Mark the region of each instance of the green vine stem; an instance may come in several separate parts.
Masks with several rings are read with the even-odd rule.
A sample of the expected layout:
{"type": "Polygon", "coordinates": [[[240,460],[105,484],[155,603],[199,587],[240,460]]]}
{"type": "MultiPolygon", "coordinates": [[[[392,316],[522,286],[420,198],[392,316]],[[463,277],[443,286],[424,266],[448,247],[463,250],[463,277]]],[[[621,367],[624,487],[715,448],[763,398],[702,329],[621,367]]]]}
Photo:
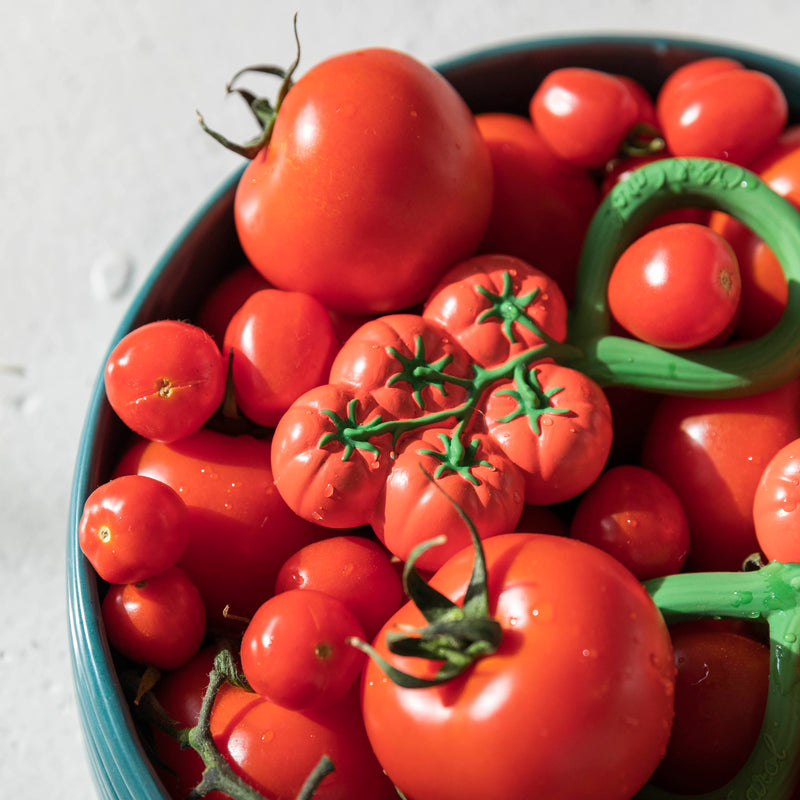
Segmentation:
{"type": "MultiPolygon", "coordinates": [[[[721,617],[763,621],[768,624],[770,639],[770,672],[768,698],[759,739],[743,768],[728,784],[714,791],[692,796],[693,800],[751,800],[755,798],[774,800],[790,800],[800,772],[800,678],[798,657],[800,653],[800,564],[772,562],[753,572],[684,574],[673,575],[648,582],[646,586],[668,624],[689,619],[721,617]]],[[[637,794],[637,800],[676,800],[681,797],[649,785],[637,794]]]]}

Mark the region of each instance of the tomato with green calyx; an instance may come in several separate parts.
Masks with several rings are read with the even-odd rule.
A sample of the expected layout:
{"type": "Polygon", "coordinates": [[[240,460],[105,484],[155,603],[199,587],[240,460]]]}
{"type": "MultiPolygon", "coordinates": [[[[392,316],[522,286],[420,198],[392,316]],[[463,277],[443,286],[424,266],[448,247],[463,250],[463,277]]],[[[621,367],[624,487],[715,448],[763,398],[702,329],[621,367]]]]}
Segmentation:
{"type": "MultiPolygon", "coordinates": [[[[486,227],[491,209],[492,173],[488,151],[465,101],[441,74],[407,54],[386,48],[369,48],[334,56],[314,66],[292,84],[290,70],[281,90],[276,112],[264,121],[265,135],[258,146],[242,150],[252,158],[241,178],[233,205],[238,236],[249,260],[276,287],[313,294],[329,308],[356,313],[383,312],[405,308],[423,300],[443,271],[475,250],[486,227]]],[[[255,100],[254,111],[264,110],[264,101],[255,100]]]]}

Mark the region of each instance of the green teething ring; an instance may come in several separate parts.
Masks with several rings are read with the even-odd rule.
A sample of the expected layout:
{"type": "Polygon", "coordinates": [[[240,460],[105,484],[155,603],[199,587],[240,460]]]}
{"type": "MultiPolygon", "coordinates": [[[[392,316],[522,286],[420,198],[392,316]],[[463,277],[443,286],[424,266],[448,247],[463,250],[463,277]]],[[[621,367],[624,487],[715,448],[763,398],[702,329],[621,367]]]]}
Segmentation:
{"type": "Polygon", "coordinates": [[[613,189],[599,207],[588,230],[578,270],[576,293],[570,316],[569,341],[577,351],[568,357],[569,365],[588,374],[602,385],[627,385],[665,393],[699,396],[743,395],[769,390],[800,375],[800,212],[755,175],[742,167],[708,158],[663,159],[640,168],[613,189]],[[646,223],[661,212],[679,207],[706,207],[724,211],[747,225],[771,247],[782,266],[788,282],[788,304],[782,317],[773,329],[759,339],[719,348],[670,352],[635,340],[610,335],[606,290],[613,265],[646,223]]]}

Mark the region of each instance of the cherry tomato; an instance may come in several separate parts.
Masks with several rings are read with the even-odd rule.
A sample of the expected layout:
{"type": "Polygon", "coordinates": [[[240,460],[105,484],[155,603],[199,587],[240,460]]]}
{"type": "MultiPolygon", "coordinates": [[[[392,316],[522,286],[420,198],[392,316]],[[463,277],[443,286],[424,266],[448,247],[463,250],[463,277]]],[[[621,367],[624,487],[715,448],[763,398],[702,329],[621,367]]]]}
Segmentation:
{"type": "Polygon", "coordinates": [[[428,365],[439,364],[445,373],[463,381],[471,375],[471,362],[453,336],[433,321],[416,314],[405,313],[386,315],[367,322],[347,340],[336,355],[330,370],[329,381],[360,392],[369,392],[383,409],[396,419],[410,419],[459,405],[466,397],[466,391],[455,382],[432,383],[425,379],[428,365]]]}
{"type": "Polygon", "coordinates": [[[275,477],[275,487],[288,506],[303,519],[330,528],[352,528],[368,524],[377,498],[391,465],[392,440],[389,433],[361,442],[354,441],[349,433],[359,425],[370,426],[389,416],[375,401],[371,395],[341,385],[325,384],[302,395],[288,410],[276,427],[272,452],[272,467],[275,477]]]}
{"type": "Polygon", "coordinates": [[[689,64],[676,70],[664,84],[657,98],[657,114],[670,154],[681,157],[693,156],[723,159],[738,164],[747,165],[775,142],[788,120],[788,106],[786,98],[778,83],[766,73],[748,69],[732,59],[715,58],[689,64]]]}
{"type": "Polygon", "coordinates": [[[521,372],[514,380],[501,383],[494,387],[485,404],[485,419],[488,433],[523,474],[525,502],[536,505],[547,505],[571,499],[587,489],[600,474],[609,456],[612,439],[612,427],[610,407],[602,390],[591,378],[573,369],[548,362],[541,362],[521,372]]]}
{"type": "Polygon", "coordinates": [[[102,616],[109,641],[116,651],[135,662],[154,666],[160,669],[174,669],[187,662],[200,649],[205,633],[205,611],[200,593],[185,572],[176,565],[155,576],[135,583],[111,585],[102,602],[102,616]]]}
{"type": "MultiPolygon", "coordinates": [[[[306,778],[324,754],[334,762],[335,770],[324,778],[314,795],[314,800],[351,800],[357,796],[378,800],[397,800],[397,794],[372,753],[361,719],[357,686],[340,700],[322,708],[301,712],[283,708],[252,692],[225,683],[217,696],[211,715],[211,732],[216,745],[237,774],[266,797],[284,800],[295,800],[306,778]]],[[[156,697],[170,717],[185,728],[196,723],[215,651],[206,649],[185,666],[164,676],[155,689],[156,697]]],[[[198,783],[203,772],[199,754],[190,749],[181,749],[169,735],[155,728],[153,734],[160,760],[159,771],[165,786],[175,800],[183,800],[198,783]]],[[[225,800],[227,796],[215,791],[205,796],[210,800],[225,800]]]]}
{"type": "Polygon", "coordinates": [[[706,226],[689,223],[677,223],[657,228],[636,239],[622,254],[614,266],[608,284],[608,301],[611,312],[618,323],[636,338],[666,349],[693,349],[710,342],[731,328],[736,319],[741,295],[741,280],[735,254],[726,240],[706,226]]]}
{"type": "Polygon", "coordinates": [[[657,473],[669,483],[682,501],[690,525],[690,551],[686,567],[695,570],[740,570],[744,560],[759,550],[753,522],[753,502],[760,477],[770,460],[781,448],[800,436],[800,381],[795,380],[772,391],[748,397],[706,398],[665,397],[659,402],[643,445],[642,465],[657,473]]]}
{"type": "Polygon", "coordinates": [[[363,536],[339,535],[307,545],[288,558],[279,571],[275,586],[276,594],[292,589],[321,591],[336,597],[351,609],[362,626],[366,638],[370,642],[386,621],[400,606],[403,595],[400,577],[387,552],[375,541],[363,536]]]}
{"type": "Polygon", "coordinates": [[[235,197],[234,212],[239,239],[250,261],[276,287],[313,294],[330,308],[358,313],[395,311],[422,301],[446,267],[472,254],[485,231],[491,208],[492,174],[488,152],[465,101],[439,73],[406,54],[387,49],[373,48],[334,56],[311,68],[292,86],[279,109],[269,146],[261,150],[245,169],[235,197]]]}
{"type": "Polygon", "coordinates": [[[687,557],[689,546],[689,529],[685,511],[675,492],[661,477],[650,471],[635,465],[619,465],[604,472],[579,500],[570,527],[571,536],[605,550],[627,567],[642,581],[679,572],[687,557]]]}
{"type": "Polygon", "coordinates": [[[241,645],[241,664],[245,677],[252,688],[278,705],[299,710],[327,705],[342,697],[354,684],[363,664],[364,654],[349,644],[351,636],[363,640],[364,632],[354,613],[339,598],[314,590],[292,589],[272,596],[258,609],[245,630],[241,645]]]}
{"type": "Polygon", "coordinates": [[[218,347],[209,334],[197,326],[177,320],[161,320],[140,326],[129,333],[114,347],[106,362],[104,380],[109,403],[125,424],[136,433],[153,441],[172,442],[194,433],[208,420],[220,405],[224,396],[227,373],[227,365],[218,347]]]}
{"type": "Polygon", "coordinates": [[[469,533],[454,503],[468,515],[482,538],[513,531],[517,524],[523,508],[523,479],[520,471],[489,436],[482,433],[470,434],[462,441],[455,429],[429,427],[408,435],[396,457],[376,503],[371,523],[378,537],[388,549],[402,561],[407,561],[414,547],[437,536],[446,536],[445,542],[422,553],[415,562],[423,570],[436,570],[452,555],[470,543],[469,533]]]}
{"type": "MultiPolygon", "coordinates": [[[[576,540],[543,534],[516,533],[488,538],[483,542],[487,566],[490,615],[501,624],[502,636],[497,651],[476,660],[465,672],[438,687],[405,689],[388,679],[374,660],[368,661],[362,680],[362,707],[368,735],[380,763],[404,795],[419,800],[471,800],[475,798],[540,798],[580,800],[589,792],[594,800],[629,800],[648,779],[665,752],[673,712],[674,664],[670,639],[664,621],[640,582],[610,555],[576,540]]],[[[408,603],[392,617],[374,643],[379,653],[398,669],[423,677],[431,677],[440,664],[389,653],[384,634],[407,625],[418,627],[426,623],[417,607],[408,603]]],[[[449,560],[430,581],[436,590],[458,604],[463,600],[474,563],[474,550],[470,546],[449,560]]]]}
{"type": "Polygon", "coordinates": [[[493,172],[493,194],[491,214],[487,228],[477,251],[483,253],[501,253],[520,258],[550,276],[559,286],[568,301],[574,294],[575,276],[584,235],[600,200],[597,185],[588,171],[568,165],[554,154],[527,118],[507,113],[485,113],[476,115],[478,127],[489,149],[493,172]]]}
{"type": "Polygon", "coordinates": [[[295,399],[313,387],[326,382],[338,343],[331,320],[324,305],[308,294],[266,288],[253,294],[234,315],[226,330],[223,350],[232,357],[231,373],[237,405],[248,418],[261,425],[273,427],[295,399]]]}
{"type": "Polygon", "coordinates": [[[795,439],[777,452],[764,469],[755,492],[753,514],[756,535],[760,549],[767,559],[785,562],[800,562],[800,530],[797,523],[800,498],[800,439],[795,439]]]}
{"type": "Polygon", "coordinates": [[[510,256],[491,254],[473,257],[449,270],[432,292],[424,306],[423,317],[440,325],[448,331],[466,351],[474,363],[491,369],[528,349],[544,344],[544,334],[558,341],[566,339],[567,304],[563,294],[556,283],[544,273],[521,260],[510,256]]]}
{"type": "Polygon", "coordinates": [[[216,627],[230,628],[223,615],[226,605],[234,615],[249,617],[271,595],[277,573],[283,563],[295,550],[326,535],[326,530],[299,518],[288,508],[276,490],[270,465],[271,440],[242,435],[230,436],[204,429],[181,441],[172,444],[137,442],[124,454],[117,469],[117,474],[143,474],[162,481],[179,493],[190,511],[190,534],[188,546],[179,563],[198,587],[205,602],[209,621],[216,627]]]}
{"type": "Polygon", "coordinates": [[[677,674],[675,693],[675,716],[665,758],[654,774],[654,784],[678,794],[694,795],[718,789],[735,776],[749,755],[759,735],[767,699],[770,654],[769,647],[749,636],[726,629],[713,627],[707,622],[700,623],[689,622],[671,626],[671,630],[677,674]]]}
{"type": "Polygon", "coordinates": [[[580,67],[567,67],[553,70],[543,80],[532,96],[529,111],[533,123],[553,152],[568,163],[587,168],[602,167],[617,155],[624,140],[639,118],[639,106],[628,86],[616,76],[599,70],[580,67]]]}
{"type": "Polygon", "coordinates": [[[100,577],[110,583],[132,583],[149,578],[176,564],[186,548],[189,538],[189,519],[188,510],[181,496],[168,485],[148,477],[135,475],[119,477],[103,484],[93,491],[85,502],[78,530],[80,548],[100,577]]]}

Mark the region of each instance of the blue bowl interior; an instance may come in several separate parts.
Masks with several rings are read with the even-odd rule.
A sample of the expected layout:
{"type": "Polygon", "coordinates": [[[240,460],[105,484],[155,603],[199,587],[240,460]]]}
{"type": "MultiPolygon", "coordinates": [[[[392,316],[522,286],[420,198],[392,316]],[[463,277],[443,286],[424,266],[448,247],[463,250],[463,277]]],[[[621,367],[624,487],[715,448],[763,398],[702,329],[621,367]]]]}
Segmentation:
{"type": "MultiPolygon", "coordinates": [[[[78,546],[78,525],[85,500],[96,486],[108,479],[128,435],[106,402],[101,368],[88,407],[75,470],[68,527],[67,568],[68,609],[73,675],[84,741],[99,796],[108,800],[164,800],[169,797],[148,759],[129,712],[102,625],[100,610],[101,586],[78,546]]],[[[516,42],[456,58],[438,66],[475,112],[504,111],[527,114],[528,101],[538,84],[551,69],[567,66],[584,66],[635,76],[652,94],[675,68],[697,58],[722,55],[738,59],[747,66],[768,72],[781,84],[789,100],[792,123],[800,116],[800,66],[765,54],[714,43],[654,37],[582,36],[516,42]]],[[[144,322],[164,318],[191,318],[202,299],[223,273],[243,262],[233,223],[232,200],[240,172],[236,173],[200,208],[154,268],[121,323],[108,351],[129,331],[144,322]]]]}

